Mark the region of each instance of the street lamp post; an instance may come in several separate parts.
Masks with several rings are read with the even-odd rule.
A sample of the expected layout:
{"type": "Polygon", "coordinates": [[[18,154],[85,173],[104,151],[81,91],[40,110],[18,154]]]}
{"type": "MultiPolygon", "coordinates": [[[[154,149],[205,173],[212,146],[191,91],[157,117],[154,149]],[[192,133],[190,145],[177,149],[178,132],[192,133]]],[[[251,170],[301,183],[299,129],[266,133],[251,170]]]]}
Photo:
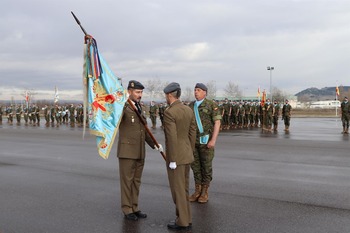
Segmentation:
{"type": "Polygon", "coordinates": [[[270,101],[274,101],[271,99],[273,98],[272,93],[272,72],[274,69],[275,68],[271,66],[267,66],[267,70],[271,71],[270,72],[270,101]]]}

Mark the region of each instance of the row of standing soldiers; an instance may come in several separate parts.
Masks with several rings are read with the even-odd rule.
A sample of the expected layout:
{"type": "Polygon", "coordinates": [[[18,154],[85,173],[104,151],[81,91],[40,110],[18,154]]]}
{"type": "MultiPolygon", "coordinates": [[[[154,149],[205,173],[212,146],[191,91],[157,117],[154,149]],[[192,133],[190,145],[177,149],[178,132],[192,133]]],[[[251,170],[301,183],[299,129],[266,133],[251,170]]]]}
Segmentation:
{"type": "Polygon", "coordinates": [[[72,125],[76,124],[74,123],[82,124],[83,120],[83,108],[81,104],[75,107],[73,104],[69,105],[63,105],[61,106],[57,104],[54,106],[50,106],[46,105],[40,109],[36,104],[33,104],[28,107],[20,105],[11,105],[4,107],[0,106],[0,122],[2,124],[3,116],[7,117],[8,123],[12,124],[15,118],[19,125],[23,116],[25,124],[40,124],[41,115],[43,115],[47,124],[51,123],[53,124],[56,122],[57,125],[64,123],[68,123],[68,122],[72,125]]]}
{"type": "Polygon", "coordinates": [[[219,102],[218,105],[222,115],[222,120],[221,129],[229,130],[227,129],[246,128],[261,127],[265,130],[270,131],[277,131],[278,127],[278,121],[282,112],[282,120],[284,120],[285,127],[285,131],[289,131],[291,112],[291,107],[287,99],[285,103],[282,108],[278,101],[274,101],[272,104],[269,99],[263,104],[258,101],[252,101],[254,102],[247,101],[243,102],[237,101],[231,101],[226,98],[223,102],[219,102]]]}

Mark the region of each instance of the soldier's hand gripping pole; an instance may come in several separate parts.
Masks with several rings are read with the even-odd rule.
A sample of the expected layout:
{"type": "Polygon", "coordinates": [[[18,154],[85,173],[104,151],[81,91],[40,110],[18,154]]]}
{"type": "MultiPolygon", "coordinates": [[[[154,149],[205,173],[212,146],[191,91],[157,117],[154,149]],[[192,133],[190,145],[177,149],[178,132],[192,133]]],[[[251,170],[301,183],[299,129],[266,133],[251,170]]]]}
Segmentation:
{"type": "MultiPolygon", "coordinates": [[[[146,122],[145,120],[138,111],[135,106],[133,102],[128,98],[128,100],[127,100],[130,106],[132,107],[134,111],[137,115],[144,126],[146,130],[147,134],[148,133],[152,140],[155,144],[158,149],[160,147],[157,141],[148,127],[146,122]]],[[[162,151],[160,152],[164,160],[166,160],[166,156],[164,152],[162,151]]]]}

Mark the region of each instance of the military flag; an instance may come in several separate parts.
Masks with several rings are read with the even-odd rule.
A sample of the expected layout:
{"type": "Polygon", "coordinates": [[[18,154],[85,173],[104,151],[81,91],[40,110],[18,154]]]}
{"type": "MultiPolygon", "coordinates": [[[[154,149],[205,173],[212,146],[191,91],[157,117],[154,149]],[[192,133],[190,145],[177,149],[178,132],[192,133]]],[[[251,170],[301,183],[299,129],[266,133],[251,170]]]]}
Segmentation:
{"type": "Polygon", "coordinates": [[[108,157],[117,133],[123,110],[125,102],[127,101],[127,92],[122,86],[121,81],[114,74],[98,51],[96,39],[89,35],[85,35],[84,56],[84,66],[83,77],[84,93],[85,97],[84,106],[87,109],[89,121],[90,133],[96,136],[96,140],[98,152],[102,158],[107,159],[108,157]]]}
{"type": "Polygon", "coordinates": [[[29,103],[29,94],[27,89],[25,92],[25,99],[26,103],[29,103]]]}
{"type": "Polygon", "coordinates": [[[262,94],[261,105],[262,106],[264,106],[266,101],[266,91],[264,90],[262,94]]]}
{"type": "Polygon", "coordinates": [[[30,99],[28,90],[26,90],[25,93],[25,98],[26,106],[28,109],[29,105],[29,99],[30,99]]]}
{"type": "Polygon", "coordinates": [[[338,98],[340,94],[338,86],[336,86],[336,95],[338,98]]]}
{"type": "Polygon", "coordinates": [[[54,99],[54,103],[57,103],[59,100],[59,95],[57,86],[55,86],[55,92],[54,99]]]}
{"type": "Polygon", "coordinates": [[[260,91],[260,87],[259,85],[257,92],[257,96],[260,100],[260,93],[261,95],[260,91]]]}

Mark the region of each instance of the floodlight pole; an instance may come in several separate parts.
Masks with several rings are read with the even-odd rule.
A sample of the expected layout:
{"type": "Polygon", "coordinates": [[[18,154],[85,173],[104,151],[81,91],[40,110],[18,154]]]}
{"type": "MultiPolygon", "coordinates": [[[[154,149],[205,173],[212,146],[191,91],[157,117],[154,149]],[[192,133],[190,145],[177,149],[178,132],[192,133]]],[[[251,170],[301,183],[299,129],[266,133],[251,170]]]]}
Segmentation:
{"type": "Polygon", "coordinates": [[[271,66],[267,66],[267,70],[271,71],[270,72],[270,101],[273,101],[272,88],[272,72],[274,69],[275,68],[271,66]]]}

